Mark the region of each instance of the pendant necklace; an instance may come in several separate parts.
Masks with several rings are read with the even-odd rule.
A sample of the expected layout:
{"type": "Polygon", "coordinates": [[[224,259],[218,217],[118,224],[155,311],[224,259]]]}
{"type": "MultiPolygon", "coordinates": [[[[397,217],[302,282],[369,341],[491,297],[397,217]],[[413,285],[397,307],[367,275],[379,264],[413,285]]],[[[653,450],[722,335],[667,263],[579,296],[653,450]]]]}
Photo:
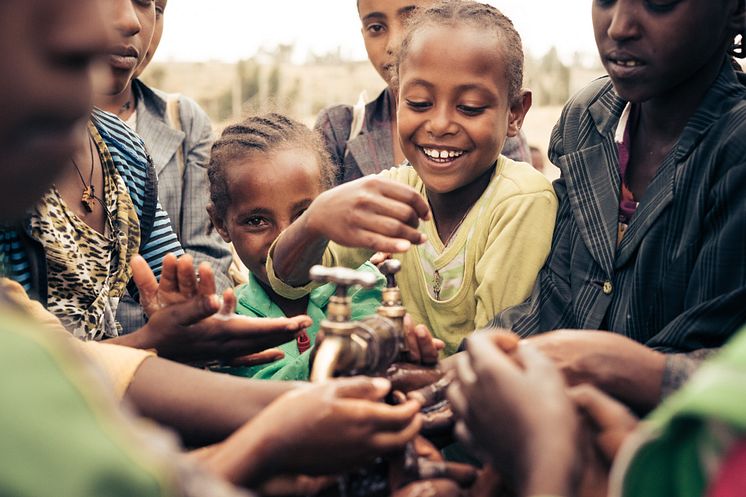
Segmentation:
{"type": "Polygon", "coordinates": [[[89,213],[93,212],[93,206],[96,200],[95,195],[95,189],[93,183],[93,175],[95,167],[95,162],[93,154],[93,144],[90,136],[88,134],[91,165],[88,182],[86,182],[80,169],[73,158],[70,158],[78,174],[83,185],[83,189],[80,201],[84,209],[89,213]]]}
{"type": "MultiPolygon", "coordinates": [[[[433,278],[433,294],[436,300],[440,300],[440,293],[442,289],[443,278],[438,269],[435,268],[433,278]]],[[[444,247],[447,247],[451,240],[454,235],[462,225],[471,209],[470,207],[464,214],[454,228],[453,228],[448,236],[443,242],[444,247]]]]}

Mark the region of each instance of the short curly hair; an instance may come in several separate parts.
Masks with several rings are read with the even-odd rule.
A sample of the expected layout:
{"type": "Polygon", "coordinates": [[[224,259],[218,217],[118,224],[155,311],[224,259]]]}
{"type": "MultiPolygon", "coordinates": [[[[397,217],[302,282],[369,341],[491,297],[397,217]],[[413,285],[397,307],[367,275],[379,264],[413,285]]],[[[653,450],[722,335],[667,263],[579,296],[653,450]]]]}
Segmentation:
{"type": "Polygon", "coordinates": [[[239,160],[244,159],[254,154],[266,154],[276,151],[291,148],[304,148],[316,155],[320,169],[321,188],[325,190],[334,186],[335,172],[333,164],[320,136],[303,124],[276,112],[263,115],[252,116],[239,123],[226,127],[219,138],[212,146],[208,172],[210,187],[210,200],[214,215],[223,220],[231,201],[225,170],[229,167],[235,166],[239,160]]]}
{"type": "Polygon", "coordinates": [[[502,43],[502,50],[505,60],[504,70],[509,86],[509,100],[511,104],[516,102],[520,99],[523,82],[524,62],[524,53],[521,38],[510,19],[493,6],[469,0],[443,0],[425,9],[418,9],[409,20],[406,32],[397,55],[397,59],[392,68],[392,85],[398,89],[399,73],[401,64],[408,54],[415,34],[425,26],[469,26],[494,32],[502,43]]]}

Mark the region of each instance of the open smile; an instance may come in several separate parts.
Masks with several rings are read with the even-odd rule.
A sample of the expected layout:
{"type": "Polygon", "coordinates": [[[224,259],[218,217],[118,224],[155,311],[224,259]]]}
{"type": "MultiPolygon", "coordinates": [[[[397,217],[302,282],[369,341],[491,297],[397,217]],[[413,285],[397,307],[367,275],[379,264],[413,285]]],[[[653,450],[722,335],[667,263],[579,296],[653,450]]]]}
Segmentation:
{"type": "Polygon", "coordinates": [[[608,54],[605,58],[606,63],[605,65],[610,76],[617,78],[625,78],[633,76],[642,70],[643,70],[646,65],[644,61],[633,55],[625,52],[614,51],[608,54]]]}
{"type": "Polygon", "coordinates": [[[447,164],[454,161],[463,155],[467,151],[442,148],[428,147],[419,147],[427,158],[439,164],[447,164]]]}

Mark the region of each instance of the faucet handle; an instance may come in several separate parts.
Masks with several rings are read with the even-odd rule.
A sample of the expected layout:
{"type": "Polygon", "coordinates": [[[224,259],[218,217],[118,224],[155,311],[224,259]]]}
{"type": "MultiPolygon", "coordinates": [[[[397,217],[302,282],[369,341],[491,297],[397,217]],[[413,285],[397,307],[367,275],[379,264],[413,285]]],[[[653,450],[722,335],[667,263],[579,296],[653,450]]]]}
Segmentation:
{"type": "Polygon", "coordinates": [[[377,279],[374,273],[358,271],[349,268],[341,267],[333,267],[331,268],[320,265],[315,265],[310,270],[309,275],[312,281],[333,283],[340,287],[346,288],[353,285],[357,285],[366,288],[371,288],[376,285],[377,279]]]}
{"type": "Polygon", "coordinates": [[[388,259],[379,265],[379,270],[386,278],[388,288],[392,288],[396,286],[395,274],[401,270],[401,261],[394,259],[388,259]]]}

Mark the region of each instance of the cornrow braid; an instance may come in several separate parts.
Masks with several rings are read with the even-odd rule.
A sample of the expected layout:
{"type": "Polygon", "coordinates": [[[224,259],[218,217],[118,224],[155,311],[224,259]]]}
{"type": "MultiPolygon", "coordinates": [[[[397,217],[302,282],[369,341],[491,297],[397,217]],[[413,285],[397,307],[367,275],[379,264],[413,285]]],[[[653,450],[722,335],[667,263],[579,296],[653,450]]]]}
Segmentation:
{"type": "MultiPolygon", "coordinates": [[[[277,113],[271,113],[264,115],[252,116],[239,123],[226,127],[219,138],[212,146],[208,172],[210,184],[210,198],[215,215],[223,219],[231,202],[226,175],[226,168],[236,166],[242,161],[255,154],[267,155],[280,150],[292,148],[306,149],[316,155],[320,168],[321,187],[324,191],[334,185],[335,174],[334,167],[320,136],[316,132],[299,122],[277,113]]],[[[271,160],[266,163],[271,167],[271,160]]]]}
{"type": "Polygon", "coordinates": [[[509,84],[509,99],[512,104],[520,98],[523,83],[524,55],[521,39],[511,20],[494,7],[489,5],[469,0],[443,0],[426,9],[417,9],[410,19],[395,63],[392,68],[394,72],[392,79],[392,85],[398,89],[399,73],[401,63],[406,57],[412,43],[413,38],[417,31],[426,26],[437,25],[454,26],[463,25],[483,29],[494,33],[502,43],[501,47],[505,60],[505,69],[506,79],[509,84]]]}

